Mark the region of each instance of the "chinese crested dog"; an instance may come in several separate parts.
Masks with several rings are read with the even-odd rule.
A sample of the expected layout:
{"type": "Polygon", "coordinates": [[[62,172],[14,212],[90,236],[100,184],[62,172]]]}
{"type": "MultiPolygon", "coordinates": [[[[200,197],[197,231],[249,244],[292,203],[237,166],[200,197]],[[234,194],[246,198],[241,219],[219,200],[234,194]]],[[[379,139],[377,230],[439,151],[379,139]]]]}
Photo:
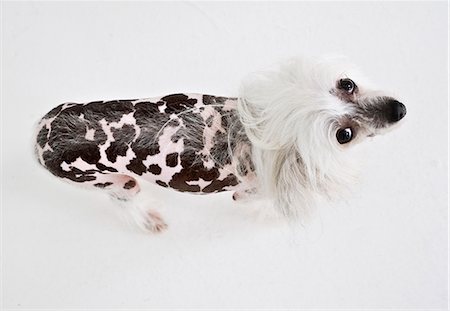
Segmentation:
{"type": "Polygon", "coordinates": [[[147,208],[137,207],[136,197],[140,190],[139,182],[146,180],[161,186],[184,192],[206,194],[224,191],[233,191],[233,200],[258,198],[266,200],[281,214],[290,219],[297,219],[307,212],[319,197],[331,197],[350,182],[351,163],[346,159],[349,148],[365,139],[388,131],[406,115],[406,108],[398,100],[375,88],[353,67],[335,59],[310,60],[292,59],[273,69],[250,75],[242,84],[238,98],[186,93],[143,99],[103,101],[62,104],[48,112],[39,123],[36,138],[36,154],[41,164],[56,176],[71,183],[108,192],[118,202],[133,211],[134,219],[141,228],[155,232],[163,230],[167,225],[153,205],[147,208]]]}

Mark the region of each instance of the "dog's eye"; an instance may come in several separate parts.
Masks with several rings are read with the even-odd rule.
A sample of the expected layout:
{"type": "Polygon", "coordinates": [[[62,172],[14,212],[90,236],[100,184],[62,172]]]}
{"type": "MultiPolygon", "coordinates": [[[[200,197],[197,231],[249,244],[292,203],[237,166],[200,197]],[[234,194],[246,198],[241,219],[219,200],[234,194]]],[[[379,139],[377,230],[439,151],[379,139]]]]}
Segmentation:
{"type": "Polygon", "coordinates": [[[353,137],[353,132],[351,128],[344,128],[338,130],[336,136],[337,139],[340,144],[345,144],[351,141],[353,137]]]}
{"type": "Polygon", "coordinates": [[[345,78],[347,79],[341,79],[339,82],[339,88],[350,94],[351,94],[355,91],[356,87],[356,85],[351,79],[345,78]]]}

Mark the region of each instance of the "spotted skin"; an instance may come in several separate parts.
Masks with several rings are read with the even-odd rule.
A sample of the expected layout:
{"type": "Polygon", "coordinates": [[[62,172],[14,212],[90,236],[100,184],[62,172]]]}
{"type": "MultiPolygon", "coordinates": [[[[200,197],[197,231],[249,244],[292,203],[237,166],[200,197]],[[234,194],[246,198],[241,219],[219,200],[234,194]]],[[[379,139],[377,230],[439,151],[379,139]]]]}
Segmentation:
{"type": "Polygon", "coordinates": [[[254,177],[254,169],[251,159],[251,146],[236,112],[236,98],[229,98],[198,94],[172,94],[165,97],[133,100],[97,101],[83,104],[67,103],[58,106],[45,115],[39,124],[36,139],[36,152],[40,163],[56,176],[75,183],[108,190],[117,197],[126,198],[140,191],[135,176],[167,188],[171,188],[179,191],[203,194],[232,190],[239,191],[251,188],[254,177]]]}

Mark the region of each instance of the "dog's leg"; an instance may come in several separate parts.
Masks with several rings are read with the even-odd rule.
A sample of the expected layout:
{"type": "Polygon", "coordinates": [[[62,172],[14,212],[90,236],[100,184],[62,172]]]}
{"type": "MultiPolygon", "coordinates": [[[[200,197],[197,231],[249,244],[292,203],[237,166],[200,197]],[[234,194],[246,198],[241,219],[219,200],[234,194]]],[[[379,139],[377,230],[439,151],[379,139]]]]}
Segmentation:
{"type": "Polygon", "coordinates": [[[99,172],[89,176],[95,176],[95,180],[91,180],[87,182],[82,183],[83,186],[92,186],[108,192],[112,199],[118,203],[123,208],[126,217],[128,221],[133,223],[145,231],[160,232],[167,228],[167,225],[164,221],[159,213],[152,209],[142,206],[142,203],[137,200],[136,196],[140,191],[140,187],[136,179],[128,175],[122,174],[109,173],[105,174],[99,172]]]}

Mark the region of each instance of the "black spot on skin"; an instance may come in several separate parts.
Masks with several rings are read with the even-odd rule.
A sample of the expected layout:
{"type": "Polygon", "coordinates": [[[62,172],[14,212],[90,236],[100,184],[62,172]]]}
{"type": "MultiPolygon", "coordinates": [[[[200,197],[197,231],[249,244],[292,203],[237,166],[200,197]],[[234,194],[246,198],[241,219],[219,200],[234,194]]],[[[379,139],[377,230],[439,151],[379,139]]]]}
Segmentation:
{"type": "Polygon", "coordinates": [[[112,182],[106,182],[104,183],[95,183],[94,186],[98,188],[105,188],[113,184],[112,182]]]}
{"type": "Polygon", "coordinates": [[[147,171],[147,169],[146,167],[139,158],[133,158],[127,166],[126,164],[126,168],[135,173],[141,176],[143,173],[147,171]]]}
{"type": "Polygon", "coordinates": [[[136,186],[136,182],[134,180],[130,180],[122,187],[127,190],[130,189],[134,188],[136,186]]]}
{"type": "Polygon", "coordinates": [[[166,187],[167,189],[168,185],[166,183],[160,180],[156,180],[156,184],[161,185],[159,186],[166,187]]]}
{"type": "Polygon", "coordinates": [[[201,189],[199,185],[193,185],[187,184],[183,177],[183,173],[181,174],[177,173],[177,176],[174,176],[172,180],[169,183],[170,187],[171,187],[178,190],[182,192],[200,192],[201,189]]]}
{"type": "Polygon", "coordinates": [[[136,132],[133,125],[124,124],[121,128],[113,128],[111,129],[113,136],[114,140],[106,150],[106,153],[108,160],[114,163],[117,159],[117,156],[126,156],[127,151],[131,143],[136,136],[136,132]]]}
{"type": "MultiPolygon", "coordinates": [[[[76,117],[78,117],[77,118],[81,116],[81,114],[85,114],[86,112],[84,109],[84,105],[82,104],[72,104],[71,106],[64,109],[60,112],[59,116],[54,122],[58,120],[62,120],[68,118],[69,116],[76,117]]],[[[79,119],[80,121],[78,122],[84,122],[79,119]]]]}
{"type": "Polygon", "coordinates": [[[212,127],[214,118],[214,116],[212,115],[208,117],[205,122],[208,127],[212,127]]]}
{"type": "MultiPolygon", "coordinates": [[[[236,100],[237,98],[228,97],[224,97],[208,95],[203,95],[202,100],[205,105],[224,105],[227,99],[236,100]]],[[[220,106],[218,110],[222,110],[220,106]]]]}
{"type": "Polygon", "coordinates": [[[114,168],[110,167],[109,167],[101,163],[97,163],[96,166],[100,171],[119,172],[114,168]]]}
{"type": "MultiPolygon", "coordinates": [[[[144,126],[148,120],[151,120],[155,118],[155,115],[160,114],[159,109],[158,107],[164,103],[160,103],[144,102],[140,102],[134,105],[135,111],[134,116],[137,121],[138,126],[144,126]]],[[[166,116],[166,122],[169,118],[169,116],[166,116]]]]}
{"type": "Polygon", "coordinates": [[[119,122],[121,118],[125,115],[130,113],[134,111],[134,106],[130,100],[114,100],[116,101],[98,102],[91,102],[83,106],[83,108],[85,119],[92,121],[99,121],[104,118],[108,123],[115,122],[119,122]]]}
{"type": "Polygon", "coordinates": [[[161,168],[160,166],[156,164],[153,164],[149,166],[148,171],[149,172],[155,175],[159,175],[161,172],[161,168]]]}
{"type": "Polygon", "coordinates": [[[68,167],[76,174],[93,174],[99,171],[91,169],[87,170],[82,170],[76,167],[72,166],[68,167]]]}
{"type": "Polygon", "coordinates": [[[224,188],[228,186],[234,186],[238,184],[239,183],[237,179],[234,175],[230,174],[226,178],[222,180],[218,180],[218,179],[213,180],[211,184],[202,189],[202,192],[209,193],[216,192],[220,192],[225,190],[224,188]]]}
{"type": "Polygon", "coordinates": [[[197,101],[196,99],[189,98],[187,95],[183,94],[171,94],[173,95],[165,96],[160,100],[166,102],[166,107],[164,111],[168,114],[176,113],[180,111],[181,110],[185,110],[193,108],[197,101]]]}
{"type": "Polygon", "coordinates": [[[101,156],[97,145],[87,144],[83,144],[81,145],[80,145],[78,150],[80,154],[78,155],[82,158],[81,159],[90,164],[95,164],[100,160],[101,156]]]}
{"type": "Polygon", "coordinates": [[[100,144],[104,144],[106,142],[107,138],[107,137],[103,130],[102,130],[100,126],[99,128],[95,130],[94,135],[94,141],[99,143],[100,144]]]}
{"type": "Polygon", "coordinates": [[[171,153],[166,156],[166,165],[170,167],[174,167],[177,166],[178,162],[178,153],[171,153]]]}
{"type": "Polygon", "coordinates": [[[54,117],[61,111],[64,104],[61,104],[59,105],[48,112],[44,117],[44,119],[48,119],[54,117]]]}
{"type": "Polygon", "coordinates": [[[218,178],[220,175],[218,168],[214,167],[210,169],[205,168],[201,161],[196,161],[196,156],[195,152],[191,150],[188,150],[181,153],[180,157],[182,169],[181,171],[173,175],[171,181],[169,182],[169,186],[183,192],[198,192],[201,190],[199,185],[191,185],[186,182],[192,181],[199,181],[200,178],[206,181],[211,181],[218,178]]]}
{"type": "Polygon", "coordinates": [[[182,135],[179,132],[175,133],[173,136],[172,134],[171,141],[175,143],[179,141],[182,137],[184,135],[182,135]]]}
{"type": "Polygon", "coordinates": [[[43,148],[47,142],[47,138],[49,131],[46,127],[47,126],[43,126],[41,130],[39,132],[37,136],[37,142],[41,148],[43,148]]]}

